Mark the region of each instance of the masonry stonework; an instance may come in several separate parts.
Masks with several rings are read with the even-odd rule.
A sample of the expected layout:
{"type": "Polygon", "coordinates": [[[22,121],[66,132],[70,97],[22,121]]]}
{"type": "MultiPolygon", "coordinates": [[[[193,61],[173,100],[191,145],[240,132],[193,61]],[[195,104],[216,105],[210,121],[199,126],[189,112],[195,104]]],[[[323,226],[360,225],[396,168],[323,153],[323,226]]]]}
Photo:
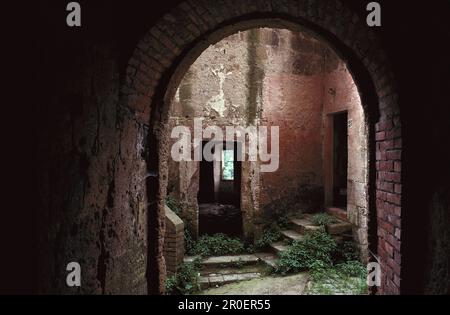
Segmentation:
{"type": "Polygon", "coordinates": [[[184,256],[185,252],[184,241],[184,223],[171,209],[166,206],[166,225],[164,241],[164,256],[166,264],[166,270],[168,275],[173,275],[177,273],[178,269],[183,263],[184,256]]]}
{"type": "MultiPolygon", "coordinates": [[[[189,0],[182,3],[163,16],[158,22],[144,30],[126,43],[135,48],[132,53],[120,51],[111,35],[115,25],[103,25],[94,31],[82,30],[90,36],[78,41],[62,41],[68,45],[54,52],[58,70],[64,68],[65,81],[55,76],[48,102],[50,110],[43,111],[41,129],[38,134],[39,192],[39,231],[46,231],[39,234],[40,293],[145,293],[163,294],[166,269],[163,255],[165,226],[165,199],[169,170],[168,162],[158,158],[158,154],[167,150],[168,109],[186,72],[206,48],[237,32],[260,27],[288,28],[294,31],[306,28],[330,43],[346,64],[358,87],[369,126],[369,150],[374,156],[369,161],[374,177],[368,184],[373,206],[368,211],[376,216],[368,224],[374,226],[375,250],[382,267],[383,280],[378,292],[382,294],[400,294],[402,288],[405,265],[402,254],[403,240],[405,234],[404,159],[404,116],[400,116],[400,96],[390,61],[392,56],[387,54],[374,31],[367,27],[363,19],[339,0],[240,0],[218,1],[189,0]],[[66,263],[77,259],[83,266],[84,286],[75,292],[64,285],[66,263]],[[71,64],[59,56],[59,52],[77,56],[71,64]],[[80,84],[67,85],[72,81],[80,84]]],[[[213,106],[221,111],[220,100],[213,106]]],[[[194,176],[191,168],[185,176],[194,176]]],[[[441,230],[437,225],[434,229],[438,235],[441,230]]],[[[66,40],[67,34],[63,32],[60,38],[66,40]]],[[[57,46],[52,39],[49,44],[57,46]]]]}
{"type": "MultiPolygon", "coordinates": [[[[260,28],[238,33],[222,40],[204,51],[187,72],[177,91],[170,110],[170,129],[176,126],[188,126],[193,134],[194,118],[202,118],[205,126],[217,126],[224,131],[226,126],[248,126],[250,112],[256,112],[251,125],[260,126],[278,126],[280,130],[280,168],[274,173],[259,173],[259,162],[245,162],[242,169],[244,187],[241,192],[241,209],[244,215],[244,235],[253,240],[261,233],[262,229],[282,215],[290,213],[324,212],[324,205],[333,206],[326,201],[330,183],[331,141],[328,137],[329,118],[332,114],[344,111],[349,111],[349,199],[346,219],[355,225],[355,238],[361,246],[363,257],[367,257],[368,167],[368,137],[367,126],[358,90],[345,64],[325,43],[305,32],[293,32],[286,29],[268,29],[260,28]]],[[[199,162],[176,162],[170,161],[169,193],[179,201],[183,210],[183,217],[195,235],[198,229],[199,162]]]]}
{"type": "MultiPolygon", "coordinates": [[[[246,15],[250,13],[264,13],[287,17],[301,24],[306,20],[316,26],[313,28],[326,38],[329,33],[337,38],[336,45],[343,48],[340,53],[346,54],[351,61],[349,65],[357,82],[362,77],[371,77],[378,101],[374,105],[374,99],[362,99],[363,106],[373,112],[378,103],[379,117],[378,122],[371,121],[371,129],[375,123],[376,133],[385,132],[384,138],[376,141],[376,162],[400,162],[402,157],[401,134],[401,125],[396,88],[387,59],[376,38],[359,17],[350,12],[338,1],[317,2],[313,1],[263,1],[247,1],[222,3],[212,6],[202,2],[192,1],[184,3],[170,13],[154,27],[140,44],[130,63],[130,71],[140,70],[144,75],[139,77],[131,74],[128,80],[128,98],[134,100],[129,105],[131,109],[138,109],[140,104],[155,104],[154,94],[159,88],[159,78],[174,64],[177,57],[191,43],[198,43],[174,73],[171,82],[165,85],[170,99],[174,96],[183,74],[194,60],[193,56],[198,55],[206,48],[205,42],[196,42],[197,37],[208,34],[211,44],[239,30],[239,24],[235,23],[228,28],[219,26],[229,21],[239,19],[244,23],[241,27],[245,27],[246,15]],[[367,72],[358,67],[352,65],[361,63],[367,72]],[[140,86],[150,87],[140,90],[140,86]]],[[[401,170],[390,172],[382,171],[377,163],[377,197],[376,210],[379,222],[377,234],[379,254],[384,276],[380,293],[399,293],[401,274],[400,242],[399,233],[395,233],[395,229],[401,230],[401,220],[397,220],[401,214],[401,192],[387,193],[380,189],[382,184],[387,183],[401,184],[401,170]],[[385,251],[387,243],[395,248],[392,255],[385,251]]],[[[256,21],[253,26],[270,26],[266,19],[264,23],[256,21]]],[[[364,98],[371,94],[370,87],[368,93],[362,93],[364,98]]],[[[166,183],[162,182],[160,188],[164,187],[166,183]]]]}

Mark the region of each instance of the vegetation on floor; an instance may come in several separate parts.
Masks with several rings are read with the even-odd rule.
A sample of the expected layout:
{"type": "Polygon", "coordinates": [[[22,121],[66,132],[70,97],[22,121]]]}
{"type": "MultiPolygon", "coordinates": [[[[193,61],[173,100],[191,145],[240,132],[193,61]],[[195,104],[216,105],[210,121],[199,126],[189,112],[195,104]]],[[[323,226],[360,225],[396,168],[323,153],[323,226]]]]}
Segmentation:
{"type": "Polygon", "coordinates": [[[200,273],[199,271],[201,267],[199,261],[197,260],[193,262],[187,262],[182,265],[178,271],[176,275],[169,276],[166,280],[165,287],[166,291],[166,295],[188,295],[193,293],[199,290],[198,280],[200,273]]]}
{"type": "Polygon", "coordinates": [[[264,230],[264,231],[260,239],[256,241],[255,247],[258,249],[263,249],[269,246],[271,243],[279,241],[282,238],[281,229],[277,224],[272,224],[268,229],[264,230]]]}
{"type": "Polygon", "coordinates": [[[286,251],[281,253],[273,272],[278,274],[285,275],[308,270],[312,279],[310,287],[307,291],[307,294],[365,294],[367,291],[366,280],[367,272],[365,267],[359,260],[359,255],[358,251],[352,242],[344,242],[338,245],[330,235],[322,231],[317,231],[306,236],[302,241],[293,242],[286,251]]]}
{"type": "MultiPolygon", "coordinates": [[[[335,294],[367,294],[366,276],[367,272],[365,267],[359,260],[359,252],[352,241],[337,243],[334,238],[323,230],[319,230],[306,235],[303,239],[291,242],[287,250],[280,253],[274,267],[268,267],[270,272],[283,276],[308,271],[310,275],[311,280],[305,293],[314,295],[335,294]]],[[[247,246],[239,239],[222,234],[204,235],[195,242],[188,228],[185,229],[185,245],[187,255],[200,257],[193,262],[184,263],[180,268],[176,276],[169,276],[166,282],[166,294],[177,294],[188,295],[199,291],[199,281],[201,265],[200,260],[207,257],[216,256],[238,255],[264,249],[268,247],[273,243],[283,239],[282,231],[289,227],[289,218],[285,216],[280,216],[277,221],[271,224],[264,231],[260,239],[256,241],[255,246],[247,246]]],[[[337,222],[334,218],[327,214],[316,214],[310,219],[315,226],[324,226],[337,222]]],[[[169,196],[166,201],[168,206],[180,217],[181,213],[179,204],[169,196]]],[[[232,267],[239,269],[243,267],[243,261],[236,261],[232,267]]]]}
{"type": "Polygon", "coordinates": [[[311,222],[316,226],[325,226],[336,222],[335,218],[325,213],[318,213],[320,214],[316,214],[311,218],[311,222]]]}
{"type": "Polygon", "coordinates": [[[241,240],[237,238],[233,238],[223,234],[215,234],[213,235],[203,235],[193,244],[192,248],[189,249],[188,254],[191,255],[205,257],[215,256],[236,255],[245,253],[246,249],[244,244],[241,240]]]}
{"type": "Polygon", "coordinates": [[[285,275],[291,273],[299,272],[316,268],[325,268],[333,264],[333,254],[337,248],[335,240],[328,234],[322,231],[318,231],[307,235],[306,234],[305,238],[299,241],[294,241],[285,252],[281,252],[280,257],[274,268],[274,272],[280,274],[285,275]]]}
{"type": "Polygon", "coordinates": [[[276,221],[276,223],[281,230],[288,228],[290,223],[290,219],[288,215],[286,214],[282,214],[284,215],[279,215],[279,216],[276,221]]]}
{"type": "Polygon", "coordinates": [[[310,270],[310,275],[312,280],[309,287],[305,293],[311,295],[335,295],[339,294],[346,295],[362,295],[367,294],[368,290],[366,279],[367,274],[366,269],[360,261],[351,261],[339,264],[333,267],[316,269],[310,270]]]}
{"type": "Polygon", "coordinates": [[[282,239],[283,237],[281,233],[282,229],[287,229],[289,225],[289,217],[286,215],[281,215],[275,222],[269,225],[269,227],[264,230],[262,236],[255,243],[255,248],[259,250],[266,248],[272,243],[276,242],[282,239]]]}

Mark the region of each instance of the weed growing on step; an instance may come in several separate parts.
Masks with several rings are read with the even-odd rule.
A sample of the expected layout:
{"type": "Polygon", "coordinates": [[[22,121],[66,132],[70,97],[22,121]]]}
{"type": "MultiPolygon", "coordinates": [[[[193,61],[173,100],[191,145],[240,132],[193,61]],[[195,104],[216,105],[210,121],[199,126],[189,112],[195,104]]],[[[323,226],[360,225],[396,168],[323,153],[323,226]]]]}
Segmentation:
{"type": "Polygon", "coordinates": [[[198,282],[200,266],[200,262],[197,260],[193,262],[183,263],[179,269],[176,275],[173,275],[167,278],[165,285],[167,295],[187,295],[192,294],[200,290],[198,282]]]}
{"type": "Polygon", "coordinates": [[[174,275],[170,275],[172,276],[167,277],[165,284],[165,289],[166,295],[170,295],[174,294],[175,291],[178,284],[178,280],[176,276],[174,275]]]}
{"type": "Polygon", "coordinates": [[[360,257],[359,251],[354,242],[349,241],[345,241],[345,242],[340,243],[337,245],[337,249],[335,254],[334,255],[334,261],[339,262],[357,261],[361,258],[360,257]]]}
{"type": "Polygon", "coordinates": [[[308,270],[312,280],[306,294],[366,294],[367,290],[366,282],[367,272],[365,267],[362,263],[358,261],[359,254],[357,249],[352,242],[345,242],[338,245],[330,235],[322,231],[316,231],[306,236],[303,240],[294,242],[286,251],[281,253],[273,272],[284,275],[308,270]]]}
{"type": "Polygon", "coordinates": [[[337,246],[333,238],[327,233],[320,231],[316,231],[316,232],[306,235],[304,239],[292,243],[287,250],[281,253],[273,272],[284,275],[291,273],[299,272],[310,269],[325,268],[332,265],[333,261],[332,258],[337,246]]]}
{"type": "Polygon", "coordinates": [[[266,222],[266,227],[263,232],[262,236],[255,242],[255,249],[260,250],[267,248],[270,244],[278,241],[282,239],[281,231],[287,229],[290,223],[290,219],[285,210],[282,214],[278,215],[277,219],[273,223],[266,222]]]}
{"type": "Polygon", "coordinates": [[[236,261],[233,261],[231,265],[233,265],[231,266],[238,269],[242,269],[244,266],[244,262],[240,259],[236,261]]]}
{"type": "Polygon", "coordinates": [[[258,249],[263,249],[267,247],[272,243],[279,241],[282,238],[281,229],[277,224],[272,224],[268,229],[264,230],[264,231],[260,239],[256,241],[255,246],[258,249]]]}
{"type": "Polygon", "coordinates": [[[325,213],[319,213],[321,214],[316,214],[311,218],[311,222],[316,226],[325,226],[336,222],[335,218],[325,213]]]}
{"type": "Polygon", "coordinates": [[[290,219],[288,215],[286,214],[282,214],[284,215],[279,216],[276,223],[281,230],[287,229],[288,228],[290,223],[290,219]]]}
{"type": "Polygon", "coordinates": [[[240,239],[234,238],[229,237],[223,234],[216,234],[214,235],[205,235],[199,238],[198,241],[193,244],[188,253],[190,255],[197,255],[203,257],[217,256],[232,255],[236,255],[245,253],[246,249],[243,243],[240,239]]]}

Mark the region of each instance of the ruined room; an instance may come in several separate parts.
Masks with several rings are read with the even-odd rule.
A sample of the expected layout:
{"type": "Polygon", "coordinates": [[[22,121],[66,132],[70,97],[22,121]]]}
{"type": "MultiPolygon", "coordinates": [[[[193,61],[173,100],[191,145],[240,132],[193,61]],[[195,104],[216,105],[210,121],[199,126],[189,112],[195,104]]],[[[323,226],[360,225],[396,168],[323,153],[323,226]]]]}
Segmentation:
{"type": "MultiPolygon", "coordinates": [[[[34,128],[21,139],[32,139],[35,161],[25,160],[22,165],[34,169],[22,176],[15,174],[12,186],[21,188],[26,174],[36,174],[35,194],[25,199],[22,191],[14,202],[30,201],[26,211],[8,211],[12,217],[6,221],[16,237],[6,249],[12,259],[3,282],[8,293],[47,294],[193,294],[377,294],[382,295],[450,293],[449,135],[448,52],[449,1],[438,1],[428,6],[406,6],[382,0],[382,27],[368,27],[366,2],[347,0],[226,0],[222,1],[168,0],[156,7],[149,1],[135,1],[132,5],[106,1],[80,1],[83,14],[82,28],[67,28],[65,4],[55,5],[48,0],[41,3],[42,22],[33,30],[32,77],[30,111],[13,117],[32,117],[26,125],[34,128]],[[278,150],[279,160],[275,171],[262,171],[273,159],[238,160],[243,147],[249,149],[249,137],[215,141],[213,150],[222,160],[174,161],[170,151],[177,139],[170,134],[178,125],[195,134],[195,119],[202,119],[202,128],[215,127],[269,128],[269,139],[279,127],[279,142],[266,145],[268,155],[278,150]],[[368,263],[379,266],[381,275],[375,286],[368,288],[363,275],[368,263]],[[81,269],[81,285],[67,286],[68,265],[75,262],[81,269]],[[346,271],[345,288],[324,289],[326,281],[341,282],[346,271]],[[193,282],[181,283],[179,275],[196,276],[193,282]]],[[[205,148],[212,135],[204,133],[192,150],[205,148]]],[[[30,150],[21,140],[21,150],[30,150]]]]}

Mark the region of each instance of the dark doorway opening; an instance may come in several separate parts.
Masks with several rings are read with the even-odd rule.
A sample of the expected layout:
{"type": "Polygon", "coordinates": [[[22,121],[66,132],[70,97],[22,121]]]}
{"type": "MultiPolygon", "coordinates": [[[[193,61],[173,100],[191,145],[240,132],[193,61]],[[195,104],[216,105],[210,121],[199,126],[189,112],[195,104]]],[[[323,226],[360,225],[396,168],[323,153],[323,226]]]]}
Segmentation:
{"type": "MultiPolygon", "coordinates": [[[[237,142],[231,143],[220,143],[214,145],[213,153],[217,153],[221,160],[208,161],[203,157],[200,163],[200,177],[198,198],[199,206],[199,235],[222,233],[231,236],[242,236],[242,216],[240,206],[241,180],[242,164],[238,159],[238,154],[240,147],[237,142]]],[[[204,141],[203,148],[210,142],[204,141]]]]}
{"type": "Polygon", "coordinates": [[[342,209],[347,209],[347,187],[348,153],[348,112],[345,112],[334,115],[333,120],[333,192],[333,205],[342,209]]]}

